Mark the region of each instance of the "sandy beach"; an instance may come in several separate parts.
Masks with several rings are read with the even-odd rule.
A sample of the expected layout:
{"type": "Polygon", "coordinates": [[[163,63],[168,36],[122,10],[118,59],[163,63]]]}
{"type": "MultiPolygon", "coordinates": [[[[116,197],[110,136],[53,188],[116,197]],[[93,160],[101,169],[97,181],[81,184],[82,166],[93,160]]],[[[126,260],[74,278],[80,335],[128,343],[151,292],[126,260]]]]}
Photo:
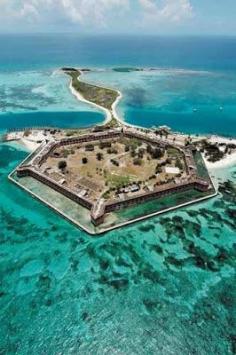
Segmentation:
{"type": "MultiPolygon", "coordinates": [[[[72,80],[70,80],[69,88],[71,92],[78,100],[86,103],[95,107],[101,111],[105,112],[106,117],[105,118],[104,124],[108,123],[113,117],[119,122],[128,126],[133,127],[142,128],[135,125],[124,122],[124,120],[119,117],[116,110],[117,106],[122,98],[122,93],[118,90],[115,91],[119,94],[118,95],[115,101],[114,101],[110,110],[97,104],[87,100],[75,89],[72,84],[72,80]]],[[[25,136],[24,132],[13,132],[8,134],[7,140],[9,141],[13,140],[24,146],[31,151],[35,150],[40,144],[39,142],[44,140],[45,138],[42,131],[35,131],[27,137],[25,136]]],[[[220,160],[216,162],[211,162],[207,161],[206,157],[203,157],[206,165],[209,170],[221,169],[229,166],[236,165],[236,150],[231,153],[225,156],[220,160]]],[[[236,138],[228,138],[215,135],[209,136],[196,137],[193,135],[193,139],[198,140],[203,139],[207,139],[209,143],[216,144],[236,144],[236,138]]],[[[185,135],[179,133],[175,133],[175,142],[179,142],[180,144],[184,144],[185,135]]],[[[85,75],[82,71],[81,74],[78,78],[79,81],[81,76],[85,75]]],[[[109,89],[114,90],[116,89],[110,88],[106,88],[109,89]]],[[[169,143],[172,143],[171,139],[169,143]]]]}
{"type": "Polygon", "coordinates": [[[14,141],[17,143],[22,145],[28,149],[26,150],[32,151],[36,150],[38,148],[42,141],[44,141],[46,138],[42,131],[34,131],[31,133],[30,133],[28,137],[25,136],[25,132],[23,131],[19,131],[17,132],[12,132],[7,134],[7,141],[14,141]]]}
{"type": "MultiPolygon", "coordinates": [[[[225,155],[222,159],[216,162],[210,162],[204,157],[203,156],[206,165],[209,170],[221,169],[235,165],[236,165],[236,150],[229,154],[225,155]]],[[[223,143],[226,144],[235,144],[236,146],[236,139],[234,138],[228,138],[215,135],[211,136],[208,139],[209,142],[214,144],[218,143],[219,144],[223,143]]]]}
{"type": "Polygon", "coordinates": [[[78,100],[86,103],[95,107],[104,112],[105,112],[106,116],[104,124],[111,120],[111,112],[107,109],[94,103],[87,100],[76,90],[74,88],[72,85],[72,79],[69,86],[71,92],[78,100]]]}
{"type": "Polygon", "coordinates": [[[236,146],[236,138],[228,138],[220,136],[214,135],[213,135],[209,137],[208,140],[211,143],[216,143],[235,144],[236,146]]]}
{"type": "MultiPolygon", "coordinates": [[[[87,100],[76,90],[74,88],[72,84],[72,80],[71,79],[69,87],[71,91],[72,94],[79,100],[95,107],[104,112],[105,112],[106,116],[105,121],[104,123],[108,123],[112,118],[113,115],[119,122],[123,123],[123,122],[119,117],[116,111],[116,108],[118,104],[122,97],[122,93],[120,91],[116,90],[116,91],[118,94],[118,96],[114,103],[112,105],[112,109],[111,111],[97,104],[87,100]]],[[[79,72],[82,74],[80,76],[83,76],[84,74],[83,72],[79,72]]],[[[80,77],[76,78],[80,81],[80,77]]]]}
{"type": "Polygon", "coordinates": [[[226,155],[224,158],[216,162],[211,162],[207,161],[205,157],[204,158],[205,163],[207,167],[209,170],[216,169],[220,169],[235,165],[236,165],[236,151],[231,154],[226,155]]]}

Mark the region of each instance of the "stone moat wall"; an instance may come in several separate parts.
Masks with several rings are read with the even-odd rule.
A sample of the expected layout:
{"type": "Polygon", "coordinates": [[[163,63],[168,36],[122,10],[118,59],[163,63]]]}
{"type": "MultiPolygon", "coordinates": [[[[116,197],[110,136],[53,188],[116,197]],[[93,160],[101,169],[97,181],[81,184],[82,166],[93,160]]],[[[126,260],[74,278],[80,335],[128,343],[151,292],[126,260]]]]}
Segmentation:
{"type": "Polygon", "coordinates": [[[27,168],[19,169],[18,168],[17,173],[18,177],[24,177],[29,176],[34,178],[48,186],[67,197],[73,201],[77,203],[90,210],[92,208],[93,204],[93,203],[86,199],[79,196],[74,192],[66,187],[62,186],[55,181],[44,175],[30,168],[25,167],[27,168]]]}

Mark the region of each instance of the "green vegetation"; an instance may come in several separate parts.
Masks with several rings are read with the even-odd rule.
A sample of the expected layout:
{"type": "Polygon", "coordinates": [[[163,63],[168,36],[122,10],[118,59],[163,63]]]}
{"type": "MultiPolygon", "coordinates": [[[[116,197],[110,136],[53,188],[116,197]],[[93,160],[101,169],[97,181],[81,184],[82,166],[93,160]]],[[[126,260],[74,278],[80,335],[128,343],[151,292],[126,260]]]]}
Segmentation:
{"type": "Polygon", "coordinates": [[[167,151],[168,156],[171,156],[177,158],[182,158],[183,156],[183,154],[177,149],[173,147],[169,147],[168,146],[167,151]]]}
{"type": "Polygon", "coordinates": [[[67,162],[63,160],[61,161],[59,161],[58,166],[58,167],[60,170],[64,170],[67,166],[67,162]]]}
{"type": "Polygon", "coordinates": [[[63,158],[67,158],[70,154],[74,154],[75,153],[74,149],[63,149],[63,152],[62,150],[61,154],[63,158]]]}
{"type": "Polygon", "coordinates": [[[142,145],[142,142],[139,140],[135,138],[131,138],[133,139],[129,139],[128,142],[129,145],[131,149],[136,149],[142,145]]]}
{"type": "Polygon", "coordinates": [[[85,147],[85,151],[94,151],[94,145],[92,144],[86,144],[85,147]]]}
{"type": "Polygon", "coordinates": [[[112,144],[110,141],[101,141],[99,144],[99,148],[102,149],[107,148],[111,148],[112,144]]]}
{"type": "Polygon", "coordinates": [[[114,147],[110,147],[112,148],[108,148],[107,151],[108,154],[118,154],[117,148],[116,150],[114,147]]]}
{"type": "Polygon", "coordinates": [[[119,126],[119,123],[114,116],[112,116],[111,120],[103,126],[108,129],[115,128],[119,126]]]}
{"type": "Polygon", "coordinates": [[[207,159],[207,160],[211,162],[215,162],[220,160],[224,157],[224,153],[225,152],[221,151],[220,146],[216,143],[211,143],[206,140],[203,140],[201,143],[201,152],[205,152],[207,159]]]}
{"type": "Polygon", "coordinates": [[[107,177],[107,181],[111,187],[112,188],[118,189],[128,185],[130,182],[130,177],[128,176],[112,175],[110,175],[107,177]]]}
{"type": "Polygon", "coordinates": [[[100,87],[83,82],[79,80],[79,76],[81,75],[81,72],[77,70],[72,69],[68,69],[64,71],[67,74],[72,78],[72,84],[73,88],[77,91],[87,100],[98,105],[110,110],[112,109],[112,105],[118,97],[118,93],[114,90],[106,88],[100,87]]]}
{"type": "Polygon", "coordinates": [[[110,194],[110,190],[108,190],[104,192],[102,196],[103,198],[107,200],[108,198],[109,200],[110,194]]]}
{"type": "Polygon", "coordinates": [[[159,159],[163,157],[164,155],[164,150],[159,148],[155,148],[150,145],[148,145],[147,148],[147,152],[151,155],[152,159],[159,159]]]}
{"type": "Polygon", "coordinates": [[[140,158],[136,158],[133,160],[133,164],[136,165],[141,166],[142,164],[142,159],[140,158]]]}
{"type": "Polygon", "coordinates": [[[175,165],[177,165],[175,166],[181,170],[183,170],[184,166],[183,168],[183,164],[180,158],[177,158],[176,161],[175,165]]]}
{"type": "Polygon", "coordinates": [[[69,137],[71,136],[78,135],[80,131],[78,130],[67,130],[66,132],[66,136],[69,137]]]}
{"type": "Polygon", "coordinates": [[[96,158],[99,162],[100,161],[103,159],[103,154],[99,152],[96,154],[96,158]]]}
{"type": "Polygon", "coordinates": [[[158,164],[157,164],[156,168],[155,173],[158,174],[162,173],[162,166],[158,164]]]}
{"type": "Polygon", "coordinates": [[[119,162],[117,160],[113,159],[110,160],[112,164],[118,167],[119,166],[119,162]]]}

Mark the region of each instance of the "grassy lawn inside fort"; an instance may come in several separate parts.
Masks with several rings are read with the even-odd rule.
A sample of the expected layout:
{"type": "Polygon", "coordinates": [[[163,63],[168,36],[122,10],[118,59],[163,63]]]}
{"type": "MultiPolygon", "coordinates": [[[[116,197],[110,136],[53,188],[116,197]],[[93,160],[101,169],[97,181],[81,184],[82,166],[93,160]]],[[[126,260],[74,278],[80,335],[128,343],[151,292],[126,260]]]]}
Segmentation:
{"type": "Polygon", "coordinates": [[[60,146],[54,149],[46,160],[41,166],[40,170],[55,181],[75,191],[84,190],[87,196],[94,202],[101,197],[108,199],[115,200],[122,192],[127,197],[132,197],[138,194],[153,190],[158,185],[163,185],[178,179],[186,177],[186,169],[182,153],[173,148],[166,150],[160,147],[154,147],[144,142],[139,141],[136,139],[119,138],[102,141],[97,141],[92,143],[74,144],[66,146],[60,146]]]}

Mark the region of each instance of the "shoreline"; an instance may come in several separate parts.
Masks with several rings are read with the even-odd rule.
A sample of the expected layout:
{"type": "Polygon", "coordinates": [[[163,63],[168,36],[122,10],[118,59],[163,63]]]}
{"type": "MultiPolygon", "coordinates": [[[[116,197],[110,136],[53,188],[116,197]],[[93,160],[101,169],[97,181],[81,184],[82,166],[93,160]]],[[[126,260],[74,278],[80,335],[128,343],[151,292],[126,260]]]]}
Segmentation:
{"type": "Polygon", "coordinates": [[[236,152],[234,152],[231,154],[226,156],[220,160],[215,162],[211,162],[207,161],[207,159],[203,156],[204,161],[207,167],[210,171],[213,170],[217,169],[221,169],[229,167],[236,165],[236,152]]]}
{"type": "Polygon", "coordinates": [[[97,105],[97,104],[87,100],[73,87],[72,82],[72,78],[70,81],[69,88],[72,94],[80,101],[88,104],[97,108],[105,113],[105,119],[102,123],[102,124],[106,124],[107,123],[111,120],[112,116],[110,111],[107,109],[101,106],[97,105]]]}
{"type": "MultiPolygon", "coordinates": [[[[113,116],[119,123],[124,124],[125,124],[119,117],[116,111],[116,108],[123,96],[121,92],[120,91],[115,89],[111,89],[112,90],[116,91],[118,95],[116,99],[112,104],[111,110],[99,105],[84,98],[82,94],[74,88],[72,84],[73,80],[71,79],[70,81],[69,88],[71,92],[79,101],[84,102],[101,110],[106,113],[105,121],[102,123],[103,125],[108,123],[112,120],[113,116]]],[[[83,82],[83,81],[79,78],[86,74],[83,73],[85,72],[80,71],[80,69],[76,69],[80,72],[80,76],[77,77],[77,80],[83,82]]],[[[109,88],[96,85],[98,87],[106,89],[110,89],[109,88]]]]}
{"type": "MultiPolygon", "coordinates": [[[[132,127],[136,127],[143,128],[136,125],[125,122],[124,120],[120,118],[116,110],[117,107],[123,96],[121,91],[116,89],[104,86],[96,85],[98,87],[110,90],[112,90],[116,91],[118,95],[116,99],[113,103],[111,107],[111,111],[108,109],[104,107],[90,101],[84,98],[82,94],[73,87],[72,82],[72,78],[70,81],[69,88],[72,94],[80,101],[88,104],[95,107],[104,112],[105,112],[106,116],[104,122],[102,122],[102,126],[110,122],[114,116],[118,123],[128,126],[132,127]]],[[[85,73],[79,69],[76,69],[80,72],[80,76],[77,77],[77,80],[82,82],[87,83],[87,82],[80,79],[80,77],[85,76],[85,73]]]]}
{"type": "MultiPolygon", "coordinates": [[[[105,119],[101,123],[101,125],[105,125],[109,123],[114,118],[119,124],[124,125],[128,127],[132,127],[137,128],[144,129],[146,128],[134,124],[128,123],[122,118],[120,118],[117,112],[117,107],[119,103],[123,96],[121,92],[117,89],[111,88],[104,86],[96,85],[97,87],[116,91],[117,95],[116,100],[112,103],[111,110],[84,98],[82,94],[77,90],[73,86],[73,79],[71,79],[69,84],[69,88],[73,96],[75,96],[77,100],[85,103],[96,108],[104,113],[105,113],[105,119]]],[[[34,137],[28,138],[23,135],[21,131],[17,132],[8,133],[8,141],[15,141],[19,144],[23,146],[30,151],[34,151],[40,145],[37,141],[44,139],[39,128],[38,132],[38,136],[34,137]]],[[[221,160],[214,162],[209,162],[203,154],[204,161],[207,167],[211,171],[217,169],[221,169],[232,166],[236,163],[236,151],[231,152],[233,153],[225,155],[221,160]]],[[[190,134],[191,137],[198,140],[207,139],[208,142],[215,144],[223,143],[226,144],[230,144],[231,143],[236,145],[236,138],[232,137],[233,138],[216,135],[203,135],[197,136],[194,134],[190,134]]],[[[178,137],[186,137],[189,135],[184,133],[178,132],[172,132],[176,137],[178,141],[178,137]]],[[[81,70],[76,68],[80,74],[77,78],[77,80],[86,83],[86,81],[81,80],[80,76],[85,76],[86,73],[81,70]]],[[[62,69],[58,69],[57,72],[65,73],[62,69]]],[[[152,130],[151,128],[147,128],[145,129],[152,130]]]]}
{"type": "MultiPolygon", "coordinates": [[[[206,157],[203,154],[203,158],[206,165],[209,170],[221,169],[229,167],[236,165],[236,150],[229,154],[225,155],[223,158],[218,161],[214,162],[207,161],[206,157]]],[[[236,146],[236,139],[232,137],[233,138],[228,138],[217,135],[212,135],[208,137],[207,138],[208,142],[214,144],[222,144],[220,143],[227,144],[235,144],[236,146]]]]}

